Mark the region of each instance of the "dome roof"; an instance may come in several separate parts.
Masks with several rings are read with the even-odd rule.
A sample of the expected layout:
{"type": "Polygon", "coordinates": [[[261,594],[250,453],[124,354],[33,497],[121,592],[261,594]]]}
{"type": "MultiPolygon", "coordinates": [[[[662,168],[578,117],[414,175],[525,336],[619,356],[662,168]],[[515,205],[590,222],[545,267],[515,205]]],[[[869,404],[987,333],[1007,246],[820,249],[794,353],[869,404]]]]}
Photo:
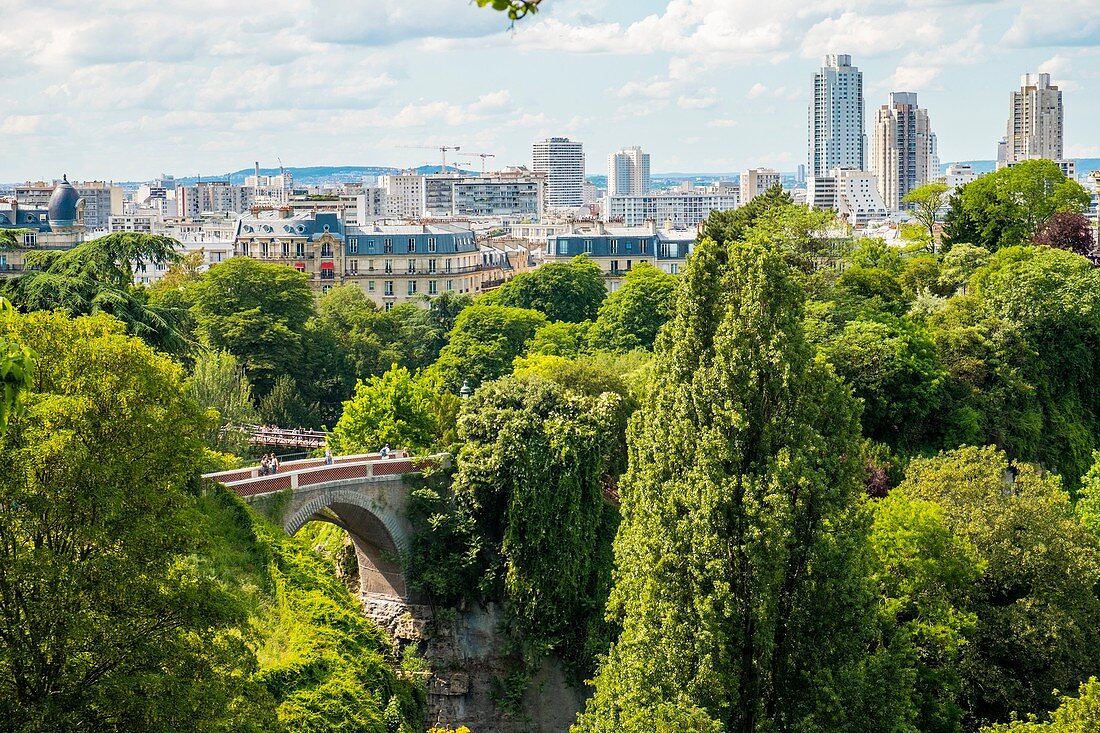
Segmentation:
{"type": "Polygon", "coordinates": [[[48,221],[51,226],[67,227],[76,226],[78,217],[77,210],[80,199],[79,193],[67,180],[67,175],[54,189],[48,204],[48,221]]]}

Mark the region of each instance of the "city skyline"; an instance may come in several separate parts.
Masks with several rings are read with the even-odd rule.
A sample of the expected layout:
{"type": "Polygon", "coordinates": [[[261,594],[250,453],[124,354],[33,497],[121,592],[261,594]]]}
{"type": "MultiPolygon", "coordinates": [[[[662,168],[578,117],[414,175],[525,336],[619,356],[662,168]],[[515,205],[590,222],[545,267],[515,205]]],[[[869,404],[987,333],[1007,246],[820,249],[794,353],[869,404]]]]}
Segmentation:
{"type": "MultiPolygon", "coordinates": [[[[161,173],[218,175],[260,160],[265,167],[350,164],[409,166],[438,163],[438,155],[402,146],[461,145],[466,151],[494,153],[493,166],[530,165],[533,141],[560,136],[583,142],[588,173],[604,174],[608,153],[636,143],[652,156],[654,172],[726,173],[763,166],[791,172],[806,159],[806,115],[814,75],[824,54],[848,54],[863,73],[867,110],[877,109],[892,92],[916,92],[935,122],[941,160],[993,159],[1021,74],[1047,72],[1065,95],[1065,157],[1100,156],[1093,123],[1100,115],[1097,63],[1100,24],[1086,0],[971,2],[952,0],[915,0],[899,10],[881,0],[810,7],[787,0],[765,6],[730,0],[547,0],[542,11],[508,31],[506,21],[463,0],[382,0],[368,4],[328,0],[281,0],[233,4],[167,2],[156,8],[111,0],[102,14],[87,17],[66,1],[13,9],[9,27],[37,29],[34,40],[0,46],[0,141],[10,153],[0,157],[0,181],[46,178],[145,180],[161,173]]],[[[464,158],[463,166],[475,170],[482,161],[464,158]]]]}

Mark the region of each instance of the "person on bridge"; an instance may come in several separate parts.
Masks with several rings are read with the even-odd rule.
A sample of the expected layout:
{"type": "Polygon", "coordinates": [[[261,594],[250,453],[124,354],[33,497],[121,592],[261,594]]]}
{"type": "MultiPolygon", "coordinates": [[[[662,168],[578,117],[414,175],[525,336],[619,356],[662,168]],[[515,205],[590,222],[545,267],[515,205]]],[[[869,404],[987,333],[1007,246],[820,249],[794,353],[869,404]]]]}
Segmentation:
{"type": "Polygon", "coordinates": [[[391,452],[388,443],[380,450],[380,456],[383,458],[389,458],[391,452]]]}
{"type": "Polygon", "coordinates": [[[268,476],[271,472],[270,460],[268,454],[264,454],[261,459],[259,472],[260,476],[268,476]]]}
{"type": "Polygon", "coordinates": [[[273,474],[277,473],[280,464],[278,459],[276,455],[272,452],[270,461],[271,471],[272,475],[273,474]]]}
{"type": "Polygon", "coordinates": [[[326,445],[325,448],[324,458],[325,460],[325,465],[333,465],[333,455],[330,447],[326,445]]]}

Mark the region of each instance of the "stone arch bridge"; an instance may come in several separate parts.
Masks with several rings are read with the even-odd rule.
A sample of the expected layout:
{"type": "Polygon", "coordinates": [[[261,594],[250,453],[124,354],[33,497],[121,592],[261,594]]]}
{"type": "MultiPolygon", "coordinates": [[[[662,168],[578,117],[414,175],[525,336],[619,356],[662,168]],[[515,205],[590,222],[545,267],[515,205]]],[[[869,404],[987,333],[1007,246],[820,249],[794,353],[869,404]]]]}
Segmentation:
{"type": "Polygon", "coordinates": [[[406,604],[416,603],[402,570],[401,558],[409,547],[411,527],[407,518],[408,477],[420,474],[425,467],[445,465],[450,458],[445,454],[416,458],[403,453],[383,458],[377,454],[337,456],[329,466],[324,459],[311,459],[282,463],[277,474],[261,477],[258,466],[204,475],[204,479],[224,484],[248,503],[275,511],[275,520],[291,535],[309,521],[326,521],[343,528],[349,535],[355,548],[360,572],[361,594],[386,596],[399,599],[406,604]]]}

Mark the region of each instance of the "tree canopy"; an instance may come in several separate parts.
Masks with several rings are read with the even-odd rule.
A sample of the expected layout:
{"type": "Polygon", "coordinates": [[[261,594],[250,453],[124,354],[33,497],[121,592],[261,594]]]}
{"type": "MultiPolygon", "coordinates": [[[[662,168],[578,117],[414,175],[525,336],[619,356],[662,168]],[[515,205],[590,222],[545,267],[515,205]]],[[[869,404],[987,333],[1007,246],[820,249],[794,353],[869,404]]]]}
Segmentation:
{"type": "Polygon", "coordinates": [[[492,296],[492,301],[497,305],[536,310],[544,314],[549,321],[579,322],[596,318],[600,306],[607,295],[599,265],[582,254],[567,262],[549,262],[530,272],[521,273],[500,287],[492,296]]]}
{"type": "Polygon", "coordinates": [[[977,245],[994,252],[1002,248],[1016,246],[1030,242],[1040,229],[1055,213],[1066,212],[1084,213],[1090,202],[1090,195],[1080,184],[1068,179],[1054,162],[1047,160],[1028,160],[981,177],[963,186],[952,196],[944,227],[944,240],[947,245],[966,243],[977,245]]]}
{"type": "Polygon", "coordinates": [[[36,352],[39,365],[26,398],[26,412],[12,419],[0,443],[0,552],[0,714],[15,731],[125,731],[181,729],[215,731],[237,728],[253,714],[248,678],[256,663],[241,631],[247,617],[244,607],[195,563],[204,530],[185,490],[200,459],[206,416],[186,395],[178,366],[124,333],[124,324],[105,315],[71,318],[61,313],[37,312],[17,317],[5,331],[36,352]]]}

